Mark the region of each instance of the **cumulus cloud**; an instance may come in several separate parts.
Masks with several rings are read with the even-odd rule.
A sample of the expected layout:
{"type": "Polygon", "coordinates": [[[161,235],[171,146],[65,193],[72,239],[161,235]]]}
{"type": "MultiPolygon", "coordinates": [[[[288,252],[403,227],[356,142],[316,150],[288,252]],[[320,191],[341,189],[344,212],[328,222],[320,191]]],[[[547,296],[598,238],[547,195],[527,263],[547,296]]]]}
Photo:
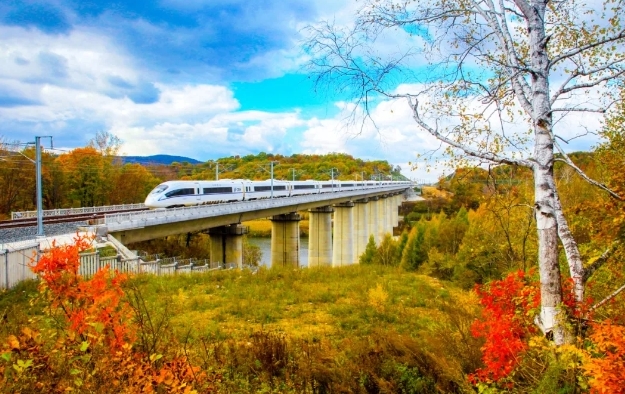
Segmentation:
{"type": "MultiPolygon", "coordinates": [[[[365,159],[373,160],[384,159],[395,165],[400,165],[406,173],[412,173],[410,169],[416,162],[417,154],[436,149],[441,145],[436,139],[417,127],[412,117],[410,109],[405,100],[382,100],[371,108],[371,117],[375,124],[370,121],[361,122],[362,116],[362,111],[351,104],[337,103],[341,110],[335,117],[328,119],[322,119],[314,118],[308,121],[303,136],[301,145],[303,153],[316,154],[335,152],[344,152],[365,159]]],[[[423,178],[428,174],[422,165],[413,175],[417,177],[423,178]]]]}
{"type": "Polygon", "coordinates": [[[256,111],[237,112],[239,104],[228,87],[214,84],[190,84],[174,85],[150,81],[151,73],[138,67],[130,56],[116,48],[107,37],[76,29],[65,35],[51,36],[38,30],[0,26],[0,33],[7,37],[0,45],[0,62],[9,66],[0,69],[0,114],[6,129],[0,129],[11,140],[29,138],[23,131],[39,132],[44,129],[63,133],[55,142],[60,146],[79,145],[90,138],[98,129],[110,130],[125,142],[125,150],[130,154],[174,152],[203,157],[209,152],[217,154],[220,144],[236,143],[244,148],[280,146],[271,139],[281,140],[289,128],[302,124],[296,112],[285,114],[273,114],[256,111]],[[241,131],[241,136],[229,137],[228,130],[241,131]]]}

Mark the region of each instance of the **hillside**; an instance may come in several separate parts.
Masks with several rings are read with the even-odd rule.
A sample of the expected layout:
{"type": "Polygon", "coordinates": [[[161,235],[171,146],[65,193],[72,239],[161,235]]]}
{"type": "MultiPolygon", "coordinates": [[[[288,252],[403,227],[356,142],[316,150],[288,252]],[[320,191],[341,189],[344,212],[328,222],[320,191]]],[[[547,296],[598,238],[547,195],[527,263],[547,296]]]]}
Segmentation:
{"type": "MultiPolygon", "coordinates": [[[[332,178],[341,180],[380,179],[389,179],[392,174],[393,179],[406,179],[400,175],[401,168],[390,164],[384,160],[376,160],[372,161],[359,159],[347,154],[335,153],[320,155],[295,154],[288,156],[261,152],[257,155],[235,156],[217,159],[219,174],[219,179],[249,179],[256,180],[269,179],[271,175],[271,165],[273,161],[273,173],[274,179],[292,180],[305,180],[309,179],[322,180],[328,180],[332,178]]],[[[175,165],[178,177],[185,179],[215,180],[216,165],[214,161],[204,163],[193,165],[175,165]]]]}
{"type": "Polygon", "coordinates": [[[192,164],[198,164],[203,162],[188,157],[159,154],[160,155],[144,156],[119,156],[123,164],[133,163],[137,163],[143,165],[152,165],[156,164],[165,165],[170,165],[175,162],[182,163],[186,162],[192,164]]]}

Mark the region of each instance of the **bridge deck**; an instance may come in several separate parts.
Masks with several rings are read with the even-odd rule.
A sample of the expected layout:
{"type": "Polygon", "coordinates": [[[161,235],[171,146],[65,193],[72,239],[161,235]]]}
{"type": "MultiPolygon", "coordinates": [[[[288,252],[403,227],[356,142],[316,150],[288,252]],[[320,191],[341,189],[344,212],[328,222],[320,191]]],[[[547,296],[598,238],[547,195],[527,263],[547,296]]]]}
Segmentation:
{"type": "Polygon", "coordinates": [[[210,228],[291,212],[305,210],[326,205],[338,204],[342,202],[404,191],[406,186],[390,186],[385,188],[328,193],[281,198],[239,202],[191,207],[155,210],[105,215],[104,221],[109,233],[120,233],[123,243],[139,241],[192,231],[198,231],[210,228]]]}

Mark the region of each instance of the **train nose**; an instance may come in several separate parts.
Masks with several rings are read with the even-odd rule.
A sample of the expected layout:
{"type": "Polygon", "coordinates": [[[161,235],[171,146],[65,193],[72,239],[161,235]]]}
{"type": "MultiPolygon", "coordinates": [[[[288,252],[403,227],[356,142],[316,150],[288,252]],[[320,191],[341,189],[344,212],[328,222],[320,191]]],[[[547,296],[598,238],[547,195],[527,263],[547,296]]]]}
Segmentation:
{"type": "Polygon", "coordinates": [[[144,204],[146,207],[150,207],[154,205],[155,199],[154,200],[153,196],[148,196],[145,201],[144,204]]]}

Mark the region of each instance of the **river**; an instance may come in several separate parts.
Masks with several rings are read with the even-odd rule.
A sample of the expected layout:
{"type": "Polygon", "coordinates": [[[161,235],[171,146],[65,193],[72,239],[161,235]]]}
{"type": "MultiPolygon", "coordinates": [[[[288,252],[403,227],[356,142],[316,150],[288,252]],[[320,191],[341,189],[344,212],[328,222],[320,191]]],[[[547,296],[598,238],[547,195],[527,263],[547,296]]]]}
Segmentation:
{"type": "MultiPolygon", "coordinates": [[[[265,266],[270,266],[271,256],[271,237],[248,237],[249,243],[253,245],[258,246],[262,252],[261,264],[265,266]]],[[[299,256],[300,266],[308,266],[308,237],[300,237],[300,247],[299,256]]]]}

